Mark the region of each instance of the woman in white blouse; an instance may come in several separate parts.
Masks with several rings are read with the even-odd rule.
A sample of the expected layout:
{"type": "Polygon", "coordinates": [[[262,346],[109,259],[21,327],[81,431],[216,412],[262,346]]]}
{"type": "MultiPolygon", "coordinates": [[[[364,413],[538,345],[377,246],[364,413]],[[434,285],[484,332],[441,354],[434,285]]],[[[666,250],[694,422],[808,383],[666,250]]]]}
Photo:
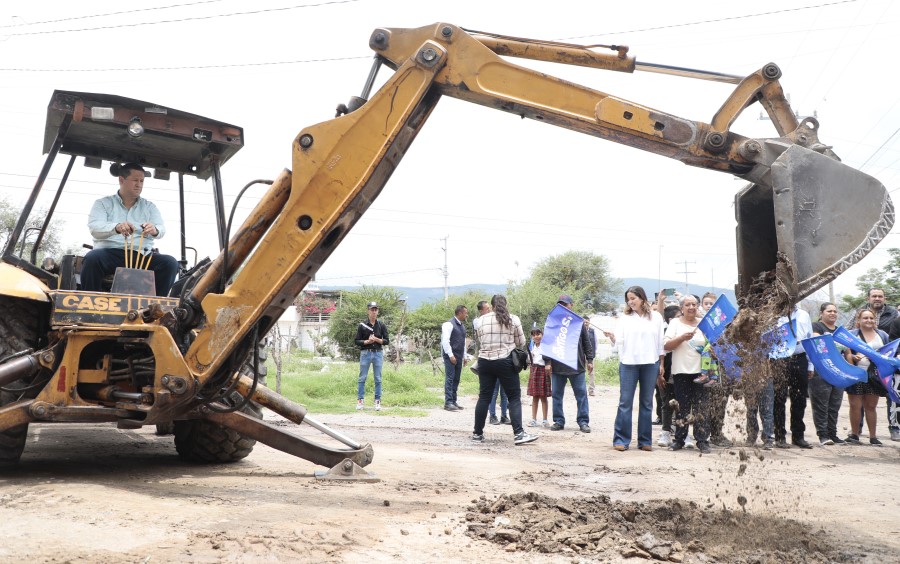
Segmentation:
{"type": "Polygon", "coordinates": [[[626,306],[623,314],[619,319],[614,333],[604,332],[614,343],[619,354],[620,397],[614,428],[614,448],[618,451],[626,451],[631,444],[633,403],[636,390],[640,384],[638,424],[638,447],[645,451],[652,451],[652,419],[654,391],[657,379],[663,372],[662,360],[665,353],[663,349],[664,324],[662,316],[657,311],[652,311],[644,289],[639,286],[631,286],[625,293],[626,306]]]}
{"type": "Polygon", "coordinates": [[[699,307],[696,297],[687,294],[680,299],[681,311],[682,315],[672,320],[665,333],[664,344],[665,351],[672,351],[672,366],[671,370],[678,409],[675,414],[676,432],[670,450],[679,450],[684,447],[689,424],[693,424],[694,437],[698,450],[705,455],[711,451],[708,442],[708,391],[701,383],[695,383],[701,372],[701,352],[706,343],[706,338],[698,327],[701,318],[698,314],[699,307]]]}

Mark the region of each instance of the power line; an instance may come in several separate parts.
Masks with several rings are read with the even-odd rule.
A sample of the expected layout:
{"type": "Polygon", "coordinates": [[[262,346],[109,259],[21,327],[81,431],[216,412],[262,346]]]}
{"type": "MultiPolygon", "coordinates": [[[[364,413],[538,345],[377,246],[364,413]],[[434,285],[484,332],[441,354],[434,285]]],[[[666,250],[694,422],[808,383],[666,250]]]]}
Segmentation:
{"type": "Polygon", "coordinates": [[[224,14],[219,14],[146,22],[137,22],[122,24],[62,30],[52,30],[8,34],[8,37],[44,35],[104,30],[142,26],[156,25],[187,22],[248,15],[255,15],[265,13],[281,12],[304,8],[359,2],[361,0],[329,0],[314,4],[298,5],[285,7],[254,10],[243,12],[236,12],[224,14]]]}
{"type": "Polygon", "coordinates": [[[622,31],[601,33],[563,38],[560,40],[568,40],[588,38],[607,35],[616,35],[654,31],[706,24],[760,17],[790,12],[794,12],[857,2],[859,0],[842,0],[834,2],[795,8],[789,8],[755,14],[748,14],[737,16],[732,16],[714,19],[689,22],[622,31]]]}
{"type": "Polygon", "coordinates": [[[441,268],[424,268],[426,269],[421,269],[402,271],[373,274],[364,274],[340,277],[322,278],[316,278],[316,282],[335,280],[339,280],[359,278],[366,278],[384,276],[401,274],[405,274],[438,270],[441,268]]]}
{"type": "Polygon", "coordinates": [[[0,68],[0,72],[58,73],[63,72],[74,72],[78,73],[93,72],[135,72],[158,71],[193,70],[251,67],[328,62],[333,62],[364,59],[371,60],[372,56],[349,56],[347,57],[339,57],[282,61],[259,62],[253,63],[235,63],[212,65],[175,66],[165,67],[96,68],[82,69],[45,69],[23,68],[0,68]]]}
{"type": "MultiPolygon", "coordinates": [[[[223,0],[203,0],[201,1],[157,7],[144,8],[99,14],[77,16],[52,20],[46,20],[34,22],[27,22],[19,24],[0,25],[0,29],[59,23],[70,21],[98,18],[144,12],[156,11],[168,9],[193,6],[220,2],[223,0]]],[[[19,16],[12,16],[17,18],[19,16]]]]}

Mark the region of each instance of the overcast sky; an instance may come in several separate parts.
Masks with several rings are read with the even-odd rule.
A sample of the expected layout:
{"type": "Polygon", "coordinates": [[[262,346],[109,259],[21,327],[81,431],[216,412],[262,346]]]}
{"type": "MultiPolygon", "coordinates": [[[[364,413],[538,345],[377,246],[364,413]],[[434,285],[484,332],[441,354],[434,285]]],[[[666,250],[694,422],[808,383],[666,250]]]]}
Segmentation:
{"type": "MultiPolygon", "coordinates": [[[[819,116],[821,137],[846,163],[878,178],[890,190],[900,189],[900,107],[893,60],[899,51],[900,3],[885,0],[720,2],[635,1],[627,5],[593,1],[543,3],[453,1],[433,3],[383,0],[312,1],[284,0],[248,2],[229,0],[188,2],[148,0],[139,4],[93,1],[75,3],[5,2],[0,7],[0,192],[16,203],[24,202],[44,159],[41,153],[46,106],[54,89],[108,93],[135,98],[243,126],[247,145],[222,170],[228,206],[246,181],[274,177],[291,163],[291,141],[303,127],[332,118],[335,106],[360,93],[372,61],[367,39],[375,27],[418,27],[442,21],[473,29],[538,39],[628,45],[637,60],[745,75],[772,61],[782,67],[782,83],[798,113],[819,116]]],[[[320,285],[368,284],[423,287],[443,285],[444,236],[450,285],[502,282],[524,278],[537,260],[572,249],[592,251],[609,257],[614,275],[689,280],[693,289],[736,283],[733,197],[744,181],[624,146],[448,98],[441,101],[382,194],[317,275],[320,285]]],[[[686,119],[708,122],[732,90],[730,85],[643,73],[628,74],[514,61],[686,119]]],[[[58,211],[67,222],[66,243],[90,242],[85,219],[94,198],[114,192],[115,180],[105,171],[77,167],[58,211]]],[[[213,257],[218,252],[209,183],[189,182],[188,244],[213,257]]],[[[178,255],[177,180],[148,180],[144,195],[162,207],[170,234],[159,243],[162,251],[178,255]]],[[[835,282],[836,291],[855,291],[854,280],[868,268],[882,268],[896,236],[890,235],[874,253],[835,282]]],[[[777,136],[755,105],[732,128],[750,138],[777,136]]],[[[259,196],[251,192],[240,204],[244,214],[259,196]]],[[[50,178],[61,177],[67,159],[59,159],[50,178]]]]}

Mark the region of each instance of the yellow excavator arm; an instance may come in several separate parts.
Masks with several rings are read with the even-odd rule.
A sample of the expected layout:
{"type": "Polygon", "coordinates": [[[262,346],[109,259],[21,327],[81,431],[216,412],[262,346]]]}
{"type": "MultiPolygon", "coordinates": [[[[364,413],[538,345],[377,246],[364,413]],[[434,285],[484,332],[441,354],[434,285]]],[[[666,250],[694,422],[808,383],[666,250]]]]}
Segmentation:
{"type": "MultiPolygon", "coordinates": [[[[377,197],[443,94],[669,157],[689,165],[731,173],[751,182],[736,195],[739,297],[749,300],[764,286],[790,302],[810,293],[864,257],[893,225],[893,207],[885,188],[876,180],[841,163],[819,139],[816,119],[796,119],[779,84],[780,70],[771,63],[746,78],[638,63],[624,46],[611,46],[607,51],[472,32],[444,23],[416,29],[375,29],[369,41],[377,56],[361,96],[339,107],[337,118],[303,129],[294,140],[292,170],[283,170],[241,226],[234,230],[222,253],[212,263],[188,276],[178,297],[129,310],[121,323],[66,322],[54,328],[49,344],[37,351],[25,337],[5,348],[14,353],[0,361],[0,387],[19,381],[22,398],[0,404],[0,436],[10,444],[0,447],[0,464],[20,457],[29,421],[63,422],[116,421],[121,428],[173,422],[185,455],[207,457],[202,442],[212,435],[207,425],[217,425],[332,469],[343,477],[355,477],[356,468],[371,463],[374,450],[308,417],[305,409],[259,385],[259,370],[251,379],[241,367],[255,347],[377,197]],[[627,72],[640,69],[734,83],[735,89],[707,123],[678,117],[511,63],[500,55],[627,72]],[[268,408],[297,423],[309,423],[349,448],[330,448],[288,433],[245,412],[247,401],[233,402],[232,393],[268,408]],[[746,138],[730,130],[739,113],[758,101],[773,120],[777,138],[746,138]],[[382,65],[395,71],[375,93],[370,92],[382,65]],[[131,383],[119,376],[123,365],[130,365],[131,383]],[[145,351],[132,366],[132,351],[145,351]]],[[[3,302],[22,309],[18,317],[36,320],[43,305],[32,300],[3,302]]],[[[54,292],[53,299],[71,299],[72,292],[54,292]]]]}
{"type": "Polygon", "coordinates": [[[752,182],[736,198],[739,295],[747,295],[758,277],[775,271],[781,291],[791,300],[810,294],[866,255],[893,225],[893,205],[880,182],[841,163],[818,138],[818,123],[814,118],[797,119],[782,91],[778,66],[770,63],[745,78],[637,63],[624,47],[612,46],[608,53],[573,45],[540,42],[467,31],[442,23],[416,29],[375,29],[369,42],[377,57],[362,96],[339,108],[339,117],[302,130],[293,143],[293,172],[285,170],[231,241],[227,261],[222,254],[199,280],[185,306],[185,319],[200,319],[198,335],[186,356],[189,367],[201,374],[215,370],[255,323],[270,327],[376,198],[441,97],[450,96],[669,157],[689,165],[731,173],[752,182]],[[637,68],[736,83],[735,89],[707,123],[689,120],[510,63],[498,54],[627,72],[637,68]],[[763,139],[747,138],[729,130],[739,114],[757,101],[771,118],[779,137],[763,139]],[[384,64],[396,71],[377,92],[369,96],[378,68],[384,64]],[[233,282],[224,288],[221,281],[234,275],[233,282]]]}

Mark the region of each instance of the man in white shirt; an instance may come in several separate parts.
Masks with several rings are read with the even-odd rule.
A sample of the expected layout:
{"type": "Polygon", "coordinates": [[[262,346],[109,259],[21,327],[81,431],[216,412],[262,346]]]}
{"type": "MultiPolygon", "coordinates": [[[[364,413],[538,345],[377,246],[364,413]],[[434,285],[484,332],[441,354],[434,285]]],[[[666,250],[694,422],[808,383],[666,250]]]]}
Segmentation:
{"type": "Polygon", "coordinates": [[[465,354],[466,342],[466,328],[464,323],[468,316],[468,311],[465,305],[459,305],[455,308],[454,317],[442,324],[441,349],[445,367],[445,404],[444,409],[448,411],[456,411],[464,409],[457,404],[457,392],[461,377],[461,371],[466,362],[465,354]]]}

